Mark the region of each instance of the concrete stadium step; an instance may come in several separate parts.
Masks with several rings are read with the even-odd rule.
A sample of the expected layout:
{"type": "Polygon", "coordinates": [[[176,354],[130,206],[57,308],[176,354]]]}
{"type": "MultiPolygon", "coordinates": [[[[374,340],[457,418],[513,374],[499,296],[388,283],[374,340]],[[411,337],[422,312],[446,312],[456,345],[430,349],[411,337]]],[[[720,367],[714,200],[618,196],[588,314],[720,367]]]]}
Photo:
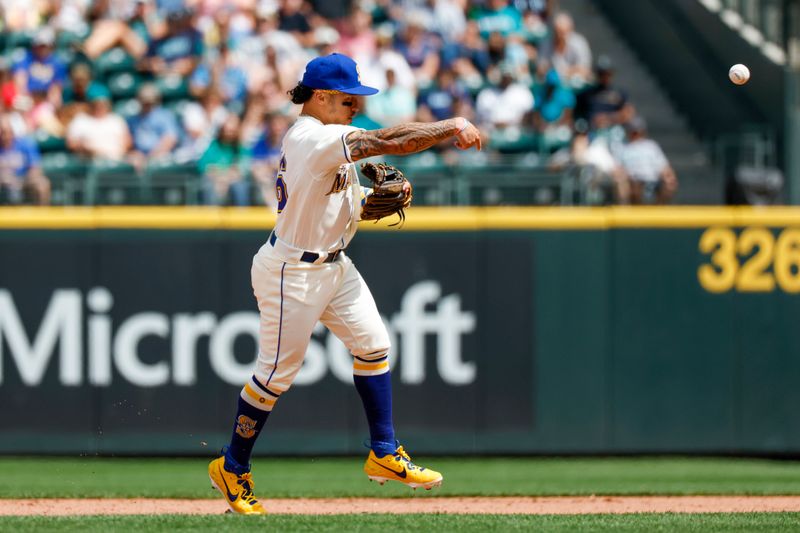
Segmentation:
{"type": "Polygon", "coordinates": [[[678,173],[682,184],[678,201],[694,203],[712,203],[721,201],[722,191],[717,174],[711,164],[707,147],[690,128],[685,117],[681,116],[665,91],[644,65],[597,8],[591,0],[561,0],[560,7],[572,14],[575,20],[576,29],[588,39],[595,59],[600,55],[608,55],[616,66],[615,83],[627,91],[638,113],[645,118],[651,136],[658,141],[678,173]]]}

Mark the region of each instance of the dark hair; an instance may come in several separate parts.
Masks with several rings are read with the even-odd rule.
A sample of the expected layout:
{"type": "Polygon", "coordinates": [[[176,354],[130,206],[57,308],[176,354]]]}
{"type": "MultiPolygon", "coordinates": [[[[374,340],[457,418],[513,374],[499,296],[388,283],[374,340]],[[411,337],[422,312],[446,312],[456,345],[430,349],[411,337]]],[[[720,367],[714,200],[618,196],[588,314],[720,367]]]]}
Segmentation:
{"type": "Polygon", "coordinates": [[[315,89],[299,84],[295,87],[286,93],[290,95],[292,103],[297,104],[303,104],[310,100],[314,90],[315,89]]]}

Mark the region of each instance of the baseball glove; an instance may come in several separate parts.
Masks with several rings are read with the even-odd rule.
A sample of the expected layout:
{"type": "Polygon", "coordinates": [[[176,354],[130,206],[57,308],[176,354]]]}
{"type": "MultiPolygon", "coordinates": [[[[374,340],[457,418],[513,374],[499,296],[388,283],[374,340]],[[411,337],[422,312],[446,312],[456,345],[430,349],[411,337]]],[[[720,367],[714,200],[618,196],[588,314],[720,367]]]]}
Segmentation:
{"type": "Polygon", "coordinates": [[[368,178],[373,184],[373,191],[366,199],[361,211],[361,220],[372,220],[377,221],[385,217],[395,214],[399,216],[398,222],[390,225],[394,226],[403,223],[405,219],[404,209],[410,206],[412,199],[411,189],[406,193],[404,184],[410,184],[401,171],[393,166],[383,163],[376,164],[368,162],[361,165],[362,174],[368,178]]]}

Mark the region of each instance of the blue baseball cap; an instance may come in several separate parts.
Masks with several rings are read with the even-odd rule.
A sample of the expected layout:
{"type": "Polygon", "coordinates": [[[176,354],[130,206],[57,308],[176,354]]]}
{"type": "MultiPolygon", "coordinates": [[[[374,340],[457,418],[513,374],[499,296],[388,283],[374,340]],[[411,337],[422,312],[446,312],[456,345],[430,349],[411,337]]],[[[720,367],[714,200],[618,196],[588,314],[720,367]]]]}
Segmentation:
{"type": "Polygon", "coordinates": [[[372,95],[378,93],[378,89],[361,84],[360,75],[356,62],[345,55],[334,53],[329,55],[316,58],[307,63],[301,84],[314,89],[335,90],[346,94],[357,95],[372,95]]]}

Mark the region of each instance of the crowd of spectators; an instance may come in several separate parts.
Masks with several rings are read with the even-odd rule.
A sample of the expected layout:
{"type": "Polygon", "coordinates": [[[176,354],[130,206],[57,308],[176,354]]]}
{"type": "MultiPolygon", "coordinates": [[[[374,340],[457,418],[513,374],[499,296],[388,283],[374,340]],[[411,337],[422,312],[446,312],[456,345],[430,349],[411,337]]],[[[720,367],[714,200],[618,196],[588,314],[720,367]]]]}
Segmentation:
{"type": "Polygon", "coordinates": [[[646,137],[646,129],[624,91],[613,85],[613,69],[604,57],[594,62],[589,42],[575,30],[570,14],[557,10],[557,0],[364,0],[346,8],[336,2],[287,0],[45,0],[38,2],[1,0],[5,53],[0,64],[0,201],[49,203],[49,190],[37,144],[60,147],[83,160],[119,163],[143,174],[155,161],[195,162],[204,179],[200,201],[211,204],[275,204],[273,181],[282,137],[300,109],[290,103],[287,93],[301,77],[305,63],[315,56],[338,51],[358,61],[363,83],[382,89],[379,94],[364,100],[354,124],[371,129],[413,120],[428,121],[463,115],[486,131],[489,150],[499,153],[537,152],[551,168],[582,167],[596,169],[597,179],[613,184],[616,202],[669,201],[678,183],[659,147],[646,137]],[[504,142],[522,136],[529,144],[504,142]]]}

